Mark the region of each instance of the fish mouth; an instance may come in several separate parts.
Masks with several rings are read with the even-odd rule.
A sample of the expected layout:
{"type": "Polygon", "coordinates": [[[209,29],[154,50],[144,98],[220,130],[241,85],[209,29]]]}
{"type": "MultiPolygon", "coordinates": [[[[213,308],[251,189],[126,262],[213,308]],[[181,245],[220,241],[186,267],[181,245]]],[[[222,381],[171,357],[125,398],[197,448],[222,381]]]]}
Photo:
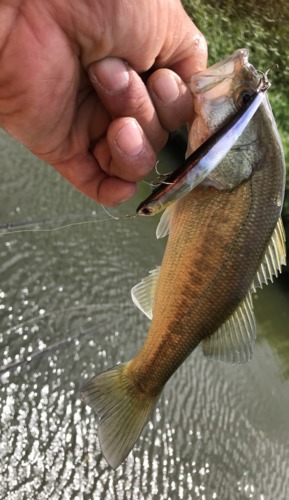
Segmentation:
{"type": "Polygon", "coordinates": [[[235,51],[232,55],[201,72],[195,74],[191,77],[190,88],[193,94],[202,94],[217,88],[220,95],[224,96],[229,95],[229,90],[231,85],[231,81],[238,73],[244,69],[249,73],[257,77],[258,74],[254,67],[248,62],[249,52],[247,49],[243,48],[235,51]]]}

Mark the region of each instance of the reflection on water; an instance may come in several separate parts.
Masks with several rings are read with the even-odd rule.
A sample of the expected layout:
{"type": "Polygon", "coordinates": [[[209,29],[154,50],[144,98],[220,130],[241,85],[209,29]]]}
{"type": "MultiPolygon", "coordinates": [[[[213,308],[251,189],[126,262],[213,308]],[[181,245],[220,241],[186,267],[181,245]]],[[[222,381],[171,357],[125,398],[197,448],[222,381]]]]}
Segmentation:
{"type": "MultiPolygon", "coordinates": [[[[154,234],[157,221],[153,219],[96,221],[107,218],[100,208],[60,180],[55,172],[44,167],[3,133],[0,137],[2,170],[0,223],[65,216],[91,214],[95,222],[50,232],[4,232],[0,236],[0,308],[1,322],[0,345],[1,386],[0,413],[1,425],[0,498],[19,499],[185,499],[286,499],[289,489],[289,445],[288,440],[289,390],[288,290],[278,284],[265,288],[255,300],[258,328],[258,340],[253,361],[245,366],[229,366],[206,360],[200,350],[196,350],[168,383],[155,415],[127,460],[117,471],[111,471],[101,456],[98,443],[96,417],[80,398],[79,389],[85,379],[120,361],[124,361],[135,355],[148,332],[149,322],[131,303],[129,289],[161,261],[164,243],[156,240],[154,234]]],[[[131,213],[143,194],[120,211],[131,213]]]]}
{"type": "Polygon", "coordinates": [[[268,342],[270,346],[278,355],[282,364],[282,371],[284,378],[289,379],[289,296],[288,285],[289,275],[285,274],[278,282],[278,285],[273,287],[264,287],[263,291],[259,295],[255,303],[255,309],[259,322],[260,337],[268,342]]]}

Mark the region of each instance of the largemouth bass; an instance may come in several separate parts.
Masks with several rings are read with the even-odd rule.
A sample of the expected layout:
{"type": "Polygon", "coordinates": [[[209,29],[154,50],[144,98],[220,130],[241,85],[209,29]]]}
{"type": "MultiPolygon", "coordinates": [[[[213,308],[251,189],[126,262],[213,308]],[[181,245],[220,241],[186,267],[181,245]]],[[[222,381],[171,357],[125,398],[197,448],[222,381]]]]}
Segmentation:
{"type": "MultiPolygon", "coordinates": [[[[256,334],[252,297],[253,292],[280,272],[285,262],[284,232],[280,216],[284,196],[285,176],[284,158],[279,137],[269,103],[266,97],[235,146],[206,181],[171,205],[163,214],[157,233],[162,236],[170,232],[162,264],[132,290],[133,301],[152,321],[146,341],[135,358],[95,377],[86,384],[82,391],[85,401],[100,414],[98,432],[102,451],[108,463],[114,468],[118,467],[131,450],[148,420],[167,381],[195,348],[200,344],[206,357],[233,363],[243,363],[251,360],[256,334]]],[[[189,141],[189,152],[206,140],[223,121],[236,112],[245,93],[255,92],[261,76],[248,62],[247,50],[239,50],[224,61],[193,77],[191,85],[197,117],[192,126],[189,141]]]]}

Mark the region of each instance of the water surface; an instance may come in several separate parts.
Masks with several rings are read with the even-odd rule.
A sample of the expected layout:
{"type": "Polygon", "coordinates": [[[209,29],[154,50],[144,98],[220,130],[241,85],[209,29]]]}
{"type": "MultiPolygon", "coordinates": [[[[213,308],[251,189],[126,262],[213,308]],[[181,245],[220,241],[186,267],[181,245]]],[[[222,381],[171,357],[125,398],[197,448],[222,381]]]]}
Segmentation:
{"type": "MultiPolygon", "coordinates": [[[[97,418],[79,397],[79,390],[85,379],[119,362],[126,361],[136,354],[148,331],[149,322],[131,303],[130,288],[161,262],[165,241],[155,240],[156,218],[121,221],[112,220],[93,202],[74,190],[51,169],[37,160],[2,132],[0,138],[1,181],[0,190],[0,224],[39,221],[39,225],[27,225],[2,231],[0,237],[0,364],[1,368],[0,407],[1,430],[0,441],[0,498],[12,500],[33,499],[209,499],[231,500],[248,498],[286,500],[289,492],[289,306],[289,297],[285,281],[267,287],[254,299],[258,328],[258,338],[253,361],[244,366],[229,366],[206,360],[197,348],[166,386],[155,415],[127,460],[117,471],[112,471],[101,456],[97,436],[97,418]],[[87,222],[56,230],[60,226],[82,221],[87,222]],[[54,230],[32,232],[36,228],[54,230]]],[[[146,192],[143,186],[135,200],[117,211],[131,214],[146,192]]]]}

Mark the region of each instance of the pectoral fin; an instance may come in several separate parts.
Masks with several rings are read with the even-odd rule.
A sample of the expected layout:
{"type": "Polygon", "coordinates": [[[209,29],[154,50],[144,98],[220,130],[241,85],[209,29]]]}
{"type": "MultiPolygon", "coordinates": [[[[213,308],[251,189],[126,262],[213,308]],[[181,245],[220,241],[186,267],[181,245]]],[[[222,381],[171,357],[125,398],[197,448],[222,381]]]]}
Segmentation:
{"type": "Polygon", "coordinates": [[[223,325],[212,335],[202,341],[202,347],[204,355],[216,360],[235,364],[248,362],[252,358],[253,350],[256,338],[256,328],[251,292],[246,297],[223,325]]]}
{"type": "Polygon", "coordinates": [[[273,276],[278,276],[282,271],[282,265],[286,265],[286,256],[285,237],[285,233],[283,225],[281,218],[279,218],[267,248],[260,266],[258,270],[255,278],[252,284],[251,290],[255,292],[257,287],[263,287],[263,283],[268,284],[268,280],[273,281],[273,276]]]}
{"type": "Polygon", "coordinates": [[[132,299],[135,305],[150,319],[152,319],[155,293],[156,286],[160,270],[160,267],[158,267],[151,271],[147,277],[146,277],[139,283],[132,288],[131,293],[132,299]]]}
{"type": "Polygon", "coordinates": [[[157,227],[156,234],[157,239],[163,238],[169,234],[171,221],[175,206],[175,202],[174,204],[169,205],[163,213],[160,219],[160,221],[157,227]]]}

